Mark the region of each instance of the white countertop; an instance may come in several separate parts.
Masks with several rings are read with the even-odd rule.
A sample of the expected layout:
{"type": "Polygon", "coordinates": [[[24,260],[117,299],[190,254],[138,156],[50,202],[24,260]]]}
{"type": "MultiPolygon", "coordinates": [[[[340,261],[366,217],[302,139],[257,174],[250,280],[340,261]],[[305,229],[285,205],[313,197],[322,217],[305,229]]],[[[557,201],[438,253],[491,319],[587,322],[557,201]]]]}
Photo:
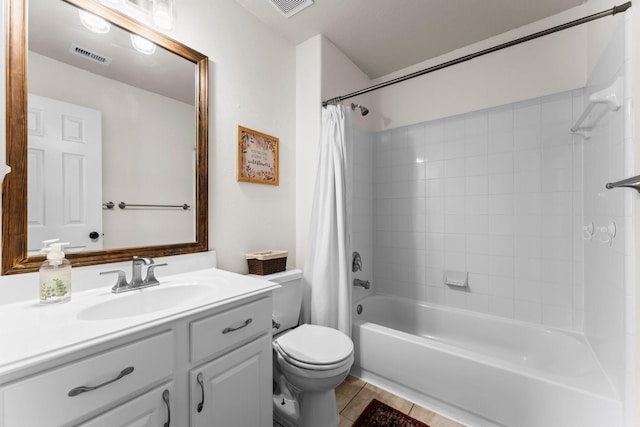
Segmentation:
{"type": "Polygon", "coordinates": [[[160,278],[160,285],[148,288],[117,294],[112,293],[109,287],[73,293],[70,302],[47,305],[42,305],[36,300],[0,305],[0,377],[15,371],[29,367],[55,357],[63,355],[152,327],[175,319],[234,302],[244,298],[262,294],[279,287],[276,283],[213,268],[160,278]],[[82,311],[95,305],[117,299],[124,299],[136,293],[149,293],[162,287],[177,287],[196,283],[199,286],[211,286],[211,290],[197,299],[193,299],[156,311],[103,320],[83,320],[82,311]]]}

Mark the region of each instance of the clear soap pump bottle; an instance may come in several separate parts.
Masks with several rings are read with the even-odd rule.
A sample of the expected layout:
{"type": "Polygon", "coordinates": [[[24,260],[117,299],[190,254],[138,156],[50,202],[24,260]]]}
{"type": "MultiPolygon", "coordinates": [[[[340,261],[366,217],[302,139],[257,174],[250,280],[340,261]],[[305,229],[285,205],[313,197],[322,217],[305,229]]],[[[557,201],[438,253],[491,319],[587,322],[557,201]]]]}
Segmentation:
{"type": "Polygon", "coordinates": [[[55,243],[59,239],[48,240],[43,242],[45,246],[40,252],[47,255],[47,259],[42,264],[39,270],[39,288],[40,304],[46,304],[64,302],[70,301],[71,295],[71,264],[65,257],[62,246],[69,243],[55,243]]]}

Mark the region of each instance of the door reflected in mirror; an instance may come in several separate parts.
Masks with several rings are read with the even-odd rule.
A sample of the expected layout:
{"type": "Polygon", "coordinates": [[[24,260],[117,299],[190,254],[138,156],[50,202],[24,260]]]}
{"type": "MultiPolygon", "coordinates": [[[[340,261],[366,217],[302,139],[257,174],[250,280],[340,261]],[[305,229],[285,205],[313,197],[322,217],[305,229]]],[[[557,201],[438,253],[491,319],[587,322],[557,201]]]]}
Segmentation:
{"type": "Polygon", "coordinates": [[[22,39],[22,50],[9,49],[8,67],[27,62],[29,68],[7,75],[10,100],[8,115],[7,162],[13,168],[3,192],[3,217],[12,219],[3,223],[3,274],[34,270],[40,261],[39,252],[43,240],[57,238],[69,243],[68,250],[72,264],[83,265],[122,259],[137,255],[155,256],[207,250],[207,197],[206,193],[207,159],[207,57],[93,0],[29,0],[29,7],[21,0],[10,0],[10,42],[22,39]],[[26,185],[27,195],[18,188],[26,185]]]}
{"type": "Polygon", "coordinates": [[[29,131],[29,162],[28,251],[37,255],[43,240],[55,238],[70,242],[67,250],[82,251],[190,242],[195,241],[195,216],[193,209],[157,208],[152,206],[195,205],[195,64],[142,38],[133,38],[129,32],[113,24],[104,32],[98,22],[98,32],[82,22],[82,10],[62,1],[30,0],[28,45],[29,131]],[[153,205],[148,208],[102,208],[108,202],[153,205]],[[147,54],[140,51],[139,39],[147,43],[147,54]],[[91,231],[100,234],[97,239],[89,238],[91,231]]]}

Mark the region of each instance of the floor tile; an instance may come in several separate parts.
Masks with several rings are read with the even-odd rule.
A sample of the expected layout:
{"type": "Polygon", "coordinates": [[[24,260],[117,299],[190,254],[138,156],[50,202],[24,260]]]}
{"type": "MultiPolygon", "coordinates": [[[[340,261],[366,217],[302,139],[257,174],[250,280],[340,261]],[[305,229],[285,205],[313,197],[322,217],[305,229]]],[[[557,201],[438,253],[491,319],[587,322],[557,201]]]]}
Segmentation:
{"type": "Polygon", "coordinates": [[[372,399],[376,399],[389,405],[414,418],[427,424],[431,427],[465,427],[465,426],[440,415],[436,413],[406,400],[352,376],[348,376],[343,383],[336,388],[336,397],[340,421],[339,427],[351,427],[352,424],[366,407],[372,399]]]}
{"type": "Polygon", "coordinates": [[[340,416],[340,420],[339,425],[338,427],[351,427],[353,423],[352,421],[342,416],[340,416]]]}
{"type": "Polygon", "coordinates": [[[349,375],[344,382],[339,385],[335,390],[337,409],[340,413],[351,401],[362,388],[366,383],[360,379],[349,375]]]}
{"type": "Polygon", "coordinates": [[[414,404],[408,414],[412,417],[420,421],[425,423],[429,423],[437,414],[433,412],[418,405],[414,404]]]}
{"type": "Polygon", "coordinates": [[[429,421],[429,426],[432,427],[463,427],[465,426],[454,421],[444,417],[438,414],[434,414],[436,415],[429,421]]]}
{"type": "Polygon", "coordinates": [[[376,399],[405,413],[407,413],[411,410],[412,403],[372,385],[367,383],[350,402],[340,414],[351,420],[355,420],[366,407],[372,399],[376,399]]]}

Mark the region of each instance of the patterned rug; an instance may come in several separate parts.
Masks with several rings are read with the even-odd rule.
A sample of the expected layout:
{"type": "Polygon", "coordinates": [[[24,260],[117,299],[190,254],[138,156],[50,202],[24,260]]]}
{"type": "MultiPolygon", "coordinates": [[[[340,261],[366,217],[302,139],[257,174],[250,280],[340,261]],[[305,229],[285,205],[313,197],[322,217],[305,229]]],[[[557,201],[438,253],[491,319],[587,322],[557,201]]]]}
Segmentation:
{"type": "Polygon", "coordinates": [[[413,418],[375,399],[373,399],[359,416],[351,427],[429,427],[428,425],[413,418]]]}

